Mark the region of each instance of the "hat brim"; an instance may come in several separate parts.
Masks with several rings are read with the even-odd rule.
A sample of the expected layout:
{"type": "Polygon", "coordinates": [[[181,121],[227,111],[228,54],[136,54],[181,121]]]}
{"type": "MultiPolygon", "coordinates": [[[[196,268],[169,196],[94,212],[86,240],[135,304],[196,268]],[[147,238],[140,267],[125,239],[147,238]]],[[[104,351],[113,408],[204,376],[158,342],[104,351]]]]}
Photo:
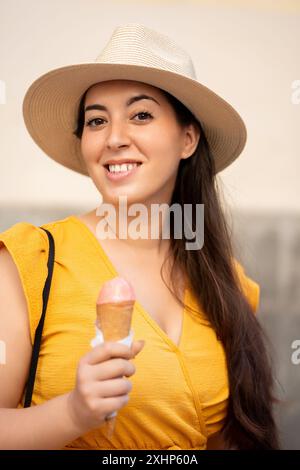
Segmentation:
{"type": "Polygon", "coordinates": [[[241,117],[231,105],[211,90],[197,81],[174,72],[144,66],[124,64],[86,63],[63,67],[51,71],[43,75],[33,82],[27,91],[23,103],[23,116],[28,132],[37,145],[51,158],[68,168],[84,175],[88,175],[81,155],[80,141],[73,133],[77,126],[77,117],[80,100],[84,92],[91,86],[99,82],[117,79],[133,80],[145,83],[163,89],[176,97],[188,108],[201,123],[205,132],[215,163],[216,173],[224,169],[234,161],[241,153],[245,145],[247,137],[246,127],[241,117]]]}

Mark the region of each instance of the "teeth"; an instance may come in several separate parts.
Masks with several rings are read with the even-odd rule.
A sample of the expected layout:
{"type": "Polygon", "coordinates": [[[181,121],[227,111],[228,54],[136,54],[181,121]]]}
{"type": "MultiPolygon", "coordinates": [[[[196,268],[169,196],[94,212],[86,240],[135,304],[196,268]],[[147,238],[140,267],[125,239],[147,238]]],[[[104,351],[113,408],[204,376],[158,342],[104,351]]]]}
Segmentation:
{"type": "Polygon", "coordinates": [[[138,163],[129,163],[131,164],[113,165],[109,165],[109,171],[114,173],[130,171],[131,170],[137,166],[138,166],[138,163]]]}

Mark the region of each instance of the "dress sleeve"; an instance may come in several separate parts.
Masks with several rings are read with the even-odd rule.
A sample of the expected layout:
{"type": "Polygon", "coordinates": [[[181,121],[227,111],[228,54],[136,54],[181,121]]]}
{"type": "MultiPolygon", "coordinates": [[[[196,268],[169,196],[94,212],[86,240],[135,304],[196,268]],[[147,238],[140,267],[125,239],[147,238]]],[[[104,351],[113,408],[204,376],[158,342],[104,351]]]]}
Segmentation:
{"type": "Polygon", "coordinates": [[[48,239],[46,233],[41,229],[29,223],[21,222],[14,225],[0,234],[0,249],[4,245],[10,253],[17,268],[20,278],[25,296],[28,310],[30,326],[31,339],[33,345],[35,330],[42,312],[42,294],[45,281],[47,276],[48,244],[48,239]]]}
{"type": "Polygon", "coordinates": [[[258,283],[253,280],[253,279],[246,275],[244,267],[235,259],[234,262],[241,285],[243,291],[251,306],[254,313],[256,314],[259,306],[260,292],[260,287],[258,283]]]}

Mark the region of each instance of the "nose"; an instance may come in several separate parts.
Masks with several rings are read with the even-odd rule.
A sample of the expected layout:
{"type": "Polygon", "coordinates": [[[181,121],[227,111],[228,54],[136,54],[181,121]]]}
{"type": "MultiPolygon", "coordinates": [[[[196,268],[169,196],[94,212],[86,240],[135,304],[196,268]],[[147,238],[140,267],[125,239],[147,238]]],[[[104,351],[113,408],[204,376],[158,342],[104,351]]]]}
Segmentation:
{"type": "Polygon", "coordinates": [[[112,150],[116,150],[119,148],[125,147],[129,146],[131,141],[127,131],[127,128],[126,123],[123,123],[119,121],[112,124],[111,124],[109,132],[108,130],[106,145],[108,149],[112,150]]]}

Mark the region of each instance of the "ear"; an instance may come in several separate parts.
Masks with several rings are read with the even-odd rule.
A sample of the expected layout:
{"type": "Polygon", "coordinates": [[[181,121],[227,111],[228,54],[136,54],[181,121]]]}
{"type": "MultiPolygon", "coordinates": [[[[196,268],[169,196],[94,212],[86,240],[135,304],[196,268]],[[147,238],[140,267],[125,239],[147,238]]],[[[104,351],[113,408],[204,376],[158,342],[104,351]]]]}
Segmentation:
{"type": "Polygon", "coordinates": [[[186,125],[183,131],[184,133],[183,143],[184,141],[181,159],[187,159],[193,154],[197,147],[198,143],[200,139],[200,130],[198,126],[194,123],[192,123],[187,126],[186,125]]]}

